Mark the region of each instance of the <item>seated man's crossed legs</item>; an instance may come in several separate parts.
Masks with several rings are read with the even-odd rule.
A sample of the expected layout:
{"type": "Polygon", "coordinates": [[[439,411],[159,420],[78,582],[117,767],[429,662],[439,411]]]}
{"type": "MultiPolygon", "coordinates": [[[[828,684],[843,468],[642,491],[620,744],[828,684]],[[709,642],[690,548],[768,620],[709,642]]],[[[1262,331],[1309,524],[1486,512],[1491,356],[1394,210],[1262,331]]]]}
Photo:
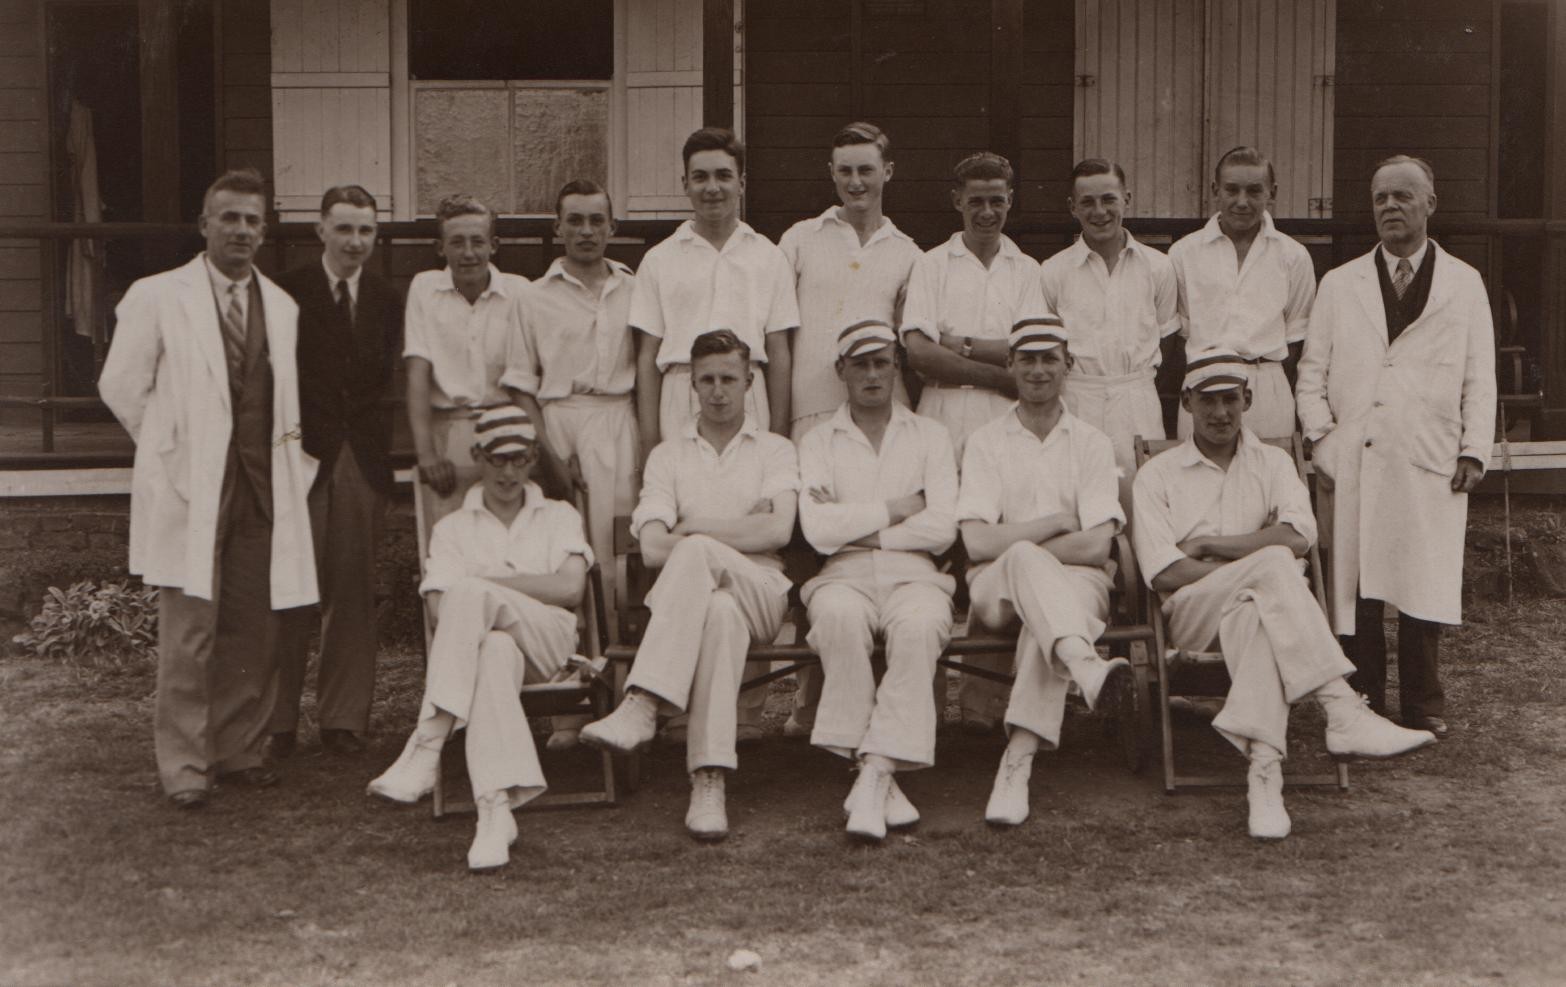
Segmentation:
{"type": "Polygon", "coordinates": [[[583,743],[627,754],[654,738],[659,711],[688,713],[687,765],[692,781],[692,797],[685,824],[697,839],[716,840],[727,835],[724,770],[737,769],[736,714],[748,649],[753,642],[771,642],[778,632],[787,604],[788,581],[780,571],[768,568],[708,536],[694,535],[683,538],[673,549],[646,601],[652,613],[628,678],[626,698],[614,712],[582,729],[583,743]]]}
{"type": "Polygon", "coordinates": [[[934,762],[935,735],[939,714],[930,684],[938,659],[951,637],[952,609],[950,593],[931,583],[909,582],[883,587],[873,581],[831,582],[813,588],[807,603],[811,628],[806,640],[820,657],[824,682],[810,742],[857,763],[858,776],[844,806],[849,834],[872,842],[884,839],[888,827],[911,825],[918,821],[918,812],[896,784],[895,773],[931,766],[934,762]],[[877,632],[885,636],[886,668],[879,684],[875,682],[870,660],[877,632]]]}
{"type": "Polygon", "coordinates": [[[547,786],[519,694],[522,685],[548,681],[569,661],[576,643],[576,615],[481,578],[467,576],[443,594],[426,670],[426,682],[418,722],[395,763],[369,784],[368,793],[399,802],[414,803],[431,792],[437,780],[441,750],[452,731],[465,727],[468,772],[478,810],[477,830],[468,856],[470,869],[485,870],[505,865],[518,831],[511,811],[544,792],[547,786]]]}
{"type": "Polygon", "coordinates": [[[1014,661],[1014,680],[1004,718],[1008,741],[986,810],[986,821],[996,825],[1020,825],[1029,813],[1029,786],[1033,756],[1043,743],[1051,749],[1058,746],[1069,684],[1075,681],[1089,707],[1095,709],[1100,699],[1130,685],[1130,664],[1123,658],[1102,659],[1093,644],[1105,629],[1111,579],[1102,569],[1064,564],[1038,545],[1019,541],[970,578],[971,619],[992,630],[1006,630],[1021,625],[1014,661]]]}
{"type": "Polygon", "coordinates": [[[1282,773],[1289,706],[1314,695],[1327,715],[1326,747],[1336,757],[1385,758],[1410,751],[1435,741],[1429,732],[1404,729],[1373,713],[1344,681],[1355,669],[1338,644],[1291,551],[1274,545],[1231,562],[1174,592],[1164,603],[1173,646],[1198,651],[1221,650],[1231,679],[1228,695],[1212,726],[1249,758],[1248,793],[1250,835],[1261,840],[1287,837],[1291,825],[1282,800],[1282,773]]]}

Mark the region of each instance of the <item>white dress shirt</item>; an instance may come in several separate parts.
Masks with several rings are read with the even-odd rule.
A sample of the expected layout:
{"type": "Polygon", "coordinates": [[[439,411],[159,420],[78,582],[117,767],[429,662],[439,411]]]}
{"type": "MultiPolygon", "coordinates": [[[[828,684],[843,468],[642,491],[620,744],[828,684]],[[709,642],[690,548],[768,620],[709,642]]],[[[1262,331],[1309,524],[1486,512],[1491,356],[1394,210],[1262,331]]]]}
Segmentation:
{"type": "Polygon", "coordinates": [[[1119,527],[1126,520],[1118,497],[1118,473],[1111,441],[1101,432],[1062,409],[1061,418],[1042,441],[1021,423],[1015,403],[1008,412],[969,435],[961,467],[961,486],[957,510],[957,522],[974,520],[992,524],[1028,522],[1056,513],[1073,513],[1082,532],[1111,520],[1119,527]]]}
{"type": "Polygon", "coordinates": [[[430,362],[433,369],[432,407],[443,409],[496,406],[509,400],[501,385],[512,336],[520,332],[520,299],[529,282],[521,276],[503,273],[491,264],[489,285],[471,305],[456,287],[449,268],[418,273],[410,284],[406,309],[404,357],[420,357],[430,362]]]}
{"type": "Polygon", "coordinates": [[[594,558],[584,534],[581,517],[570,503],[546,498],[537,484],[527,482],[523,507],[508,527],[484,505],[482,484],[475,483],[464,497],[461,508],[441,519],[433,528],[421,594],[448,590],[464,577],[505,578],[523,574],[545,575],[556,572],[572,554],[581,556],[590,568],[594,558]]]}
{"type": "Polygon", "coordinates": [[[352,309],[356,311],[358,300],[359,288],[363,267],[356,268],[348,278],[342,278],[335,274],[327,264],[325,254],[322,255],[322,266],[325,273],[332,298],[335,302],[338,296],[338,283],[345,280],[347,282],[352,309]]]}
{"type": "Polygon", "coordinates": [[[1133,485],[1134,518],[1133,537],[1138,562],[1148,586],[1159,573],[1188,556],[1177,547],[1189,538],[1251,534],[1266,527],[1270,512],[1278,511],[1276,521],[1289,524],[1311,544],[1318,534],[1308,492],[1298,474],[1292,455],[1259,439],[1243,426],[1236,454],[1226,471],[1206,457],[1191,438],[1151,459],[1138,470],[1133,485]]]}
{"type": "Polygon", "coordinates": [[[544,275],[521,292],[521,331],[510,337],[511,349],[501,383],[545,402],[583,393],[610,395],[630,394],[635,382],[635,346],[628,319],[635,280],[628,266],[606,258],[609,276],[596,293],[566,270],[562,258],[556,258],[544,275]]]}
{"type": "Polygon", "coordinates": [[[825,554],[862,550],[849,543],[877,532],[883,553],[918,552],[938,554],[950,547],[956,536],[955,517],[958,483],[950,438],[945,426],[894,403],[878,452],[854,421],[846,403],[828,420],[806,434],[800,443],[801,494],[799,513],[805,537],[816,550],[825,554]],[[885,502],[923,492],[926,508],[893,526],[885,502]],[[834,503],[816,503],[809,490],[823,488],[835,498],[834,503]]]}
{"type": "Polygon", "coordinates": [[[832,411],[846,399],[846,389],[835,373],[838,334],[849,325],[872,318],[896,327],[903,309],[910,275],[922,252],[888,217],[862,246],[854,227],[838,217],[839,207],[833,206],[818,216],[795,223],[781,238],[778,245],[794,271],[800,326],[793,344],[791,415],[796,419],[832,411]]]}
{"type": "Polygon", "coordinates": [[[911,274],[900,333],[919,331],[938,344],[943,332],[980,339],[1006,339],[1018,318],[1045,313],[1039,287],[1039,264],[1022,252],[1009,237],[1002,236],[999,250],[988,268],[964,245],[961,232],[953,234],[947,241],[922,255],[911,274]]]}
{"type": "Polygon", "coordinates": [[[225,275],[203,254],[203,259],[219,314],[221,320],[226,318],[230,303],[230,288],[236,288],[233,297],[237,299],[240,311],[240,326],[248,326],[249,287],[254,275],[252,267],[243,279],[235,281],[225,275]]]}
{"type": "Polygon", "coordinates": [[[1179,282],[1180,313],[1188,354],[1214,347],[1228,348],[1247,359],[1285,360],[1288,344],[1304,340],[1316,286],[1313,263],[1304,245],[1277,230],[1270,214],[1264,212],[1260,228],[1241,266],[1232,240],[1222,231],[1216,213],[1203,228],[1178,240],[1168,252],[1179,282]]]}
{"type": "MultiPolygon", "coordinates": [[[[649,456],[645,468],[640,498],[631,518],[631,533],[636,537],[647,524],[657,521],[672,529],[683,518],[698,517],[729,519],[746,517],[758,502],[798,493],[800,482],[796,448],[786,438],[758,428],[749,417],[720,454],[698,431],[694,421],[679,436],[661,442],[649,456]]],[[[781,570],[781,563],[773,556],[747,556],[781,570]]]]}
{"type": "Polygon", "coordinates": [[[1075,360],[1074,373],[1114,378],[1161,365],[1160,340],[1179,329],[1177,281],[1169,257],[1125,234],[1125,242],[1112,273],[1100,255],[1078,238],[1072,245],[1043,261],[1040,276],[1043,300],[1048,309],[1062,318],[1070,335],[1070,351],[1075,360]]]}
{"type": "Polygon", "coordinates": [[[672,235],[646,252],[638,270],[629,316],[630,325],[661,340],[656,360],[659,370],[690,362],[691,345],[697,336],[712,329],[729,328],[751,348],[751,360],[766,363],[765,338],[770,333],[794,329],[800,325],[792,270],[779,248],[741,221],[720,250],[697,233],[692,221],[686,221],[672,235]]]}

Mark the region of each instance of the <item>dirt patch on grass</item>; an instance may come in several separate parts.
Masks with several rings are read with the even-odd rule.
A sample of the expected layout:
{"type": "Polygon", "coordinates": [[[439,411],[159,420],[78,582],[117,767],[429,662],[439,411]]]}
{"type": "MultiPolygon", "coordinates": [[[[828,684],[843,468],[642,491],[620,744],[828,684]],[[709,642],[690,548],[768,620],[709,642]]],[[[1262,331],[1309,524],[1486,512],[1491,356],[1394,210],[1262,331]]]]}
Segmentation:
{"type": "MultiPolygon", "coordinates": [[[[363,784],[395,756],[419,700],[419,658],[406,648],[385,656],[372,751],[362,759],[326,759],[312,745],[284,765],[285,785],[262,792],[223,789],[205,813],[177,814],[158,796],[151,766],[149,680],[91,680],[31,661],[0,662],[0,917],[0,981],[9,984],[1009,984],[1067,983],[1558,984],[1566,964],[1566,809],[1565,603],[1541,599],[1521,606],[1482,605],[1442,644],[1454,738],[1404,761],[1354,767],[1351,791],[1290,791],[1294,836],[1267,846],[1246,837],[1243,789],[1166,797],[1154,775],[1129,776],[1091,719],[1072,719],[1062,751],[1039,757],[1030,820],[1015,832],[993,832],[980,821],[1001,741],[942,733],[936,768],[908,775],[904,787],[925,816],[916,830],[869,849],[843,839],[840,804],[852,780],[844,761],[777,734],[787,691],[774,693],[769,739],[745,752],[729,798],[733,837],[715,848],[693,844],[681,830],[687,787],[680,753],[660,750],[646,760],[644,787],[617,809],[521,813],[513,866],[490,880],[465,874],[470,818],[433,823],[426,809],[384,808],[363,797],[363,784]],[[729,974],[723,960],[738,947],[763,957],[759,973],[729,974]]],[[[1244,765],[1205,724],[1178,725],[1182,757],[1239,775],[1244,765]]],[[[592,758],[575,755],[545,759],[557,789],[586,782],[592,758]]],[[[1319,713],[1296,715],[1294,760],[1319,755],[1319,713]]]]}

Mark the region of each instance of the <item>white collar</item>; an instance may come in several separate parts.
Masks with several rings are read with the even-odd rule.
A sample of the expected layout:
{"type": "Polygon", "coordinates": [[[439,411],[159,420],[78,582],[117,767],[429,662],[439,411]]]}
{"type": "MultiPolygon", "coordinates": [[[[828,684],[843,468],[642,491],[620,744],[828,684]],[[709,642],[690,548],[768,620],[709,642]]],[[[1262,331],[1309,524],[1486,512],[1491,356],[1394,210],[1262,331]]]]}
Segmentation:
{"type": "Polygon", "coordinates": [[[215,266],[204,251],[202,256],[213,290],[220,296],[225,296],[231,286],[237,286],[243,291],[247,291],[249,285],[254,278],[255,270],[253,265],[244,278],[237,280],[231,279],[215,266]]]}
{"type": "MultiPolygon", "coordinates": [[[[853,418],[849,402],[844,401],[829,420],[830,427],[836,431],[843,431],[852,434],[863,434],[862,430],[853,418]]],[[[891,415],[887,424],[887,428],[908,423],[915,414],[897,401],[893,400],[891,406],[891,415]]]]}
{"type": "MultiPolygon", "coordinates": [[[[997,258],[1015,259],[1024,256],[1021,251],[1010,237],[1003,233],[1000,236],[997,258]]],[[[978,259],[967,247],[963,239],[963,231],[958,231],[952,235],[946,243],[949,252],[954,256],[973,256],[978,259]]]]}
{"type": "MultiPolygon", "coordinates": [[[[494,264],[488,264],[489,275],[489,282],[485,289],[480,293],[479,299],[491,294],[501,297],[509,297],[505,284],[505,278],[494,264]]],[[[441,290],[459,292],[454,280],[454,276],[449,266],[441,269],[442,276],[437,286],[441,290]]]]}
{"type": "MultiPolygon", "coordinates": [[[[698,241],[708,246],[712,246],[711,242],[697,232],[693,220],[686,220],[677,229],[673,235],[677,239],[684,242],[698,241]]],[[[743,220],[739,220],[734,230],[724,244],[723,249],[727,249],[738,238],[756,237],[760,235],[743,220]]]]}
{"type": "MultiPolygon", "coordinates": [[[[1025,433],[1037,439],[1036,435],[1022,422],[1018,413],[1020,409],[1020,401],[1014,401],[1004,415],[1005,427],[1008,432],[1015,433],[1025,433]]],[[[1062,397],[1061,402],[1061,415],[1056,424],[1042,442],[1058,433],[1065,435],[1071,432],[1075,417],[1066,408],[1062,397]]]]}
{"type": "MultiPolygon", "coordinates": [[[[524,482],[524,501],[521,509],[512,523],[513,527],[524,518],[542,509],[545,498],[541,488],[531,480],[524,482]]],[[[474,512],[492,518],[498,523],[502,523],[499,518],[486,507],[483,500],[483,489],[482,480],[472,484],[463,498],[462,507],[463,511],[474,512]]]]}
{"type": "MultiPolygon", "coordinates": [[[[1087,245],[1080,234],[1066,250],[1076,253],[1075,263],[1080,264],[1088,263],[1097,252],[1087,245]]],[[[1120,251],[1120,255],[1133,254],[1140,255],[1142,251],[1150,249],[1139,241],[1129,231],[1122,228],[1125,238],[1124,244],[1120,251]]]]}
{"type": "MultiPolygon", "coordinates": [[[[865,242],[864,247],[884,238],[898,238],[912,242],[911,238],[897,227],[890,217],[883,214],[881,223],[865,242]]],[[[852,225],[838,215],[841,206],[831,206],[811,221],[817,230],[824,229],[830,222],[853,229],[852,225]]]]}
{"type": "MultiPolygon", "coordinates": [[[[1218,239],[1229,239],[1220,224],[1220,213],[1214,213],[1201,231],[1206,241],[1214,241],[1218,239]]],[[[1258,241],[1286,235],[1277,230],[1270,211],[1264,211],[1256,237],[1258,241]]]]}
{"type": "Polygon", "coordinates": [[[336,285],[338,281],[346,281],[349,286],[351,294],[357,295],[360,279],[363,272],[362,266],[355,270],[353,274],[346,278],[341,278],[331,270],[327,263],[324,252],[322,258],[322,266],[327,278],[328,284],[335,296],[336,285]]]}
{"type": "MultiPolygon", "coordinates": [[[[1407,258],[1414,273],[1418,273],[1432,242],[1427,235],[1419,249],[1407,258]]],[[[1403,258],[1396,258],[1387,251],[1384,244],[1378,244],[1377,248],[1383,257],[1389,276],[1396,272],[1396,261],[1403,258]]]]}
{"type": "MultiPolygon", "coordinates": [[[[1193,435],[1187,438],[1180,447],[1180,465],[1184,467],[1192,467],[1204,464],[1216,468],[1220,468],[1200,450],[1193,435]]],[[[1242,422],[1235,455],[1235,461],[1257,454],[1263,442],[1242,422]]]]}
{"type": "MultiPolygon", "coordinates": [[[[540,281],[542,282],[557,278],[585,289],[586,285],[579,279],[566,270],[564,263],[564,257],[555,257],[540,281]]],[[[616,260],[605,257],[604,262],[608,269],[608,284],[612,284],[622,277],[631,275],[632,271],[628,266],[616,260]]]]}

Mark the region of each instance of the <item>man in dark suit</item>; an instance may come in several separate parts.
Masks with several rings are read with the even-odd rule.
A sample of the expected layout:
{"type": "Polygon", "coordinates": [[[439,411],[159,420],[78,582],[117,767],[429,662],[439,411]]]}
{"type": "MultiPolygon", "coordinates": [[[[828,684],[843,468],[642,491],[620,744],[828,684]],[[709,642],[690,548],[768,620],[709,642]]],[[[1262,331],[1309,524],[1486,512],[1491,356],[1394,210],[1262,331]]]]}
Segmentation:
{"type": "MultiPolygon", "coordinates": [[[[300,304],[298,357],[304,450],[320,460],[320,469],[308,499],[321,592],[322,639],[318,676],[318,719],[322,744],[328,753],[351,754],[362,752],[373,694],[377,636],[375,617],[376,554],[385,502],[394,482],[388,460],[392,414],[382,401],[391,393],[393,372],[402,350],[403,301],[387,280],[363,268],[376,245],[376,200],[358,184],[332,187],[323,196],[317,232],[325,248],[320,262],[289,270],[277,282],[300,304]]],[[[286,758],[296,747],[299,709],[313,612],[303,609],[290,613],[278,638],[279,695],[271,722],[273,756],[286,758]]]]}

